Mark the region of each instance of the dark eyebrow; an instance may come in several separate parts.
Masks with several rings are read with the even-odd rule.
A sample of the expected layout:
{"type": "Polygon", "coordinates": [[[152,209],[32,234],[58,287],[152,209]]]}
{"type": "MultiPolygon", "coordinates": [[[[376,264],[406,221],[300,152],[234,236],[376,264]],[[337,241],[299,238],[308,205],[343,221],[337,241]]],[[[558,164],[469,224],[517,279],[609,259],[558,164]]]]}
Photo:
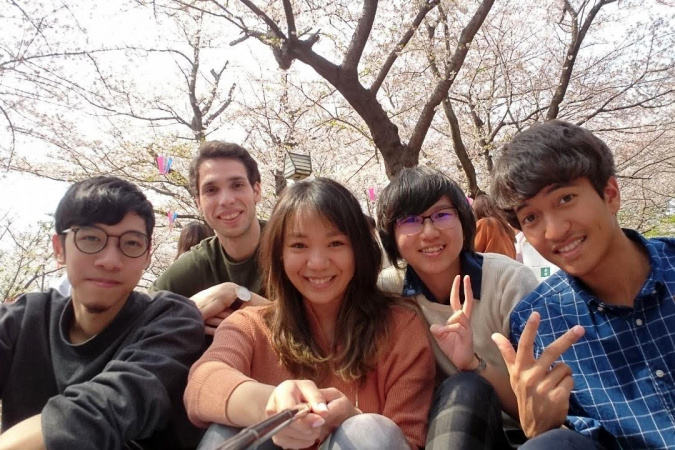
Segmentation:
{"type": "MultiPolygon", "coordinates": [[[[541,189],[538,193],[543,193],[544,195],[548,195],[557,190],[560,189],[572,186],[574,184],[570,181],[554,183],[545,187],[541,189]]],[[[514,207],[514,212],[518,213],[517,212],[527,207],[528,203],[527,200],[521,204],[515,208],[514,207]]]]}
{"type": "MultiPolygon", "coordinates": [[[[236,176],[232,176],[225,179],[224,182],[229,183],[237,181],[243,181],[247,180],[247,177],[238,175],[234,175],[236,176]]],[[[202,187],[206,186],[215,185],[220,180],[214,179],[210,180],[208,180],[204,182],[203,181],[202,187]]]]}
{"type": "MultiPolygon", "coordinates": [[[[290,232],[287,237],[294,238],[306,238],[307,236],[305,233],[301,232],[290,232]]],[[[334,230],[327,235],[328,238],[332,238],[338,236],[343,236],[347,237],[347,235],[346,234],[339,230],[334,230]]]]}
{"type": "Polygon", "coordinates": [[[545,194],[549,194],[554,191],[563,188],[569,187],[573,185],[574,184],[570,181],[565,182],[555,183],[543,189],[545,194]]]}

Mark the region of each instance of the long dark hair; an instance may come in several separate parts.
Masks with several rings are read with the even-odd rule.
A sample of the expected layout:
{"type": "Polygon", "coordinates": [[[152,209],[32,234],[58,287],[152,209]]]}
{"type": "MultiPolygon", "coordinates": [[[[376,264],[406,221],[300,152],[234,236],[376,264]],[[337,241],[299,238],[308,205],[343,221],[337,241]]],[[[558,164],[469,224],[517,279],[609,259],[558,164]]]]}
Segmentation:
{"type": "Polygon", "coordinates": [[[181,231],[177,246],[177,253],[175,259],[176,259],[184,253],[208,237],[214,236],[214,231],[211,227],[204,223],[199,221],[194,221],[187,224],[181,231]]]}
{"type": "Polygon", "coordinates": [[[497,220],[501,227],[511,239],[513,241],[515,241],[515,232],[510,226],[503,211],[499,209],[492,199],[487,194],[479,194],[474,200],[472,206],[476,220],[477,221],[489,217],[497,220]]]}
{"type": "Polygon", "coordinates": [[[286,189],[279,200],[265,228],[261,239],[260,258],[266,295],[273,304],[266,311],[265,319],[272,332],[272,343],[283,365],[298,377],[321,378],[332,371],[345,380],[362,379],[373,367],[380,345],[387,336],[390,308],[399,300],[380,291],[376,284],[382,261],[382,256],[377,242],[356,198],[344,187],[335,181],[325,178],[318,178],[313,180],[298,182],[286,189]],[[321,350],[312,337],[306,312],[301,295],[286,275],[282,259],[285,233],[294,221],[310,217],[330,222],[349,238],[354,254],[355,273],[349,284],[336,321],[334,342],[328,354],[321,350]]]}

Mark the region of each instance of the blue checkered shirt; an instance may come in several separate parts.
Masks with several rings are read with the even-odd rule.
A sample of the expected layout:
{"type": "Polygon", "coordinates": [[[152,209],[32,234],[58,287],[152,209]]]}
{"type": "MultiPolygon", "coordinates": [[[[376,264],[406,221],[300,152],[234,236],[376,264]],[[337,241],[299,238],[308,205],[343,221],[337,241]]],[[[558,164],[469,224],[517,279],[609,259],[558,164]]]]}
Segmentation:
{"type": "Polygon", "coordinates": [[[607,448],[654,449],[675,449],[675,298],[675,239],[664,238],[647,240],[633,230],[624,230],[627,236],[645,248],[651,264],[651,270],[632,307],[621,307],[603,303],[588,290],[583,283],[561,271],[550,277],[515,307],[511,317],[511,339],[514,344],[519,340],[527,319],[533,311],[538,311],[542,318],[535,344],[535,356],[539,356],[543,349],[573,326],[579,324],[585,328],[585,335],[559,358],[572,368],[574,383],[566,425],[575,430],[594,439],[607,448]]]}

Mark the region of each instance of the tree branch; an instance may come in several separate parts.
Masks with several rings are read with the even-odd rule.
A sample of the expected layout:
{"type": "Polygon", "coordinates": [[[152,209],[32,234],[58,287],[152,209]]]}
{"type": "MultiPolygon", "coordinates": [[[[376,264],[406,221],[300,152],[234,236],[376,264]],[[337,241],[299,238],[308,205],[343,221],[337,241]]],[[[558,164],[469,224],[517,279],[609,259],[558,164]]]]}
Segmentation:
{"type": "Polygon", "coordinates": [[[460,36],[459,41],[451,60],[445,71],[445,78],[437,83],[436,87],[425,105],[416,125],[409,142],[409,147],[416,151],[420,150],[435,114],[437,106],[445,99],[452,85],[457,74],[461,68],[469,49],[470,44],[493,6],[495,0],[483,0],[477,9],[472,18],[463,30],[460,36]]]}
{"type": "Polygon", "coordinates": [[[377,11],[378,0],[364,0],[361,16],[358,22],[342,64],[345,74],[355,78],[357,77],[358,65],[367,42],[369,38],[377,11]]]}
{"type": "Polygon", "coordinates": [[[565,9],[570,14],[572,21],[572,40],[568,46],[557,87],[550,104],[546,116],[546,120],[551,120],[558,117],[560,105],[564,99],[570,82],[575,63],[583,41],[593,21],[600,10],[603,6],[618,1],[616,0],[600,0],[589,12],[580,30],[578,21],[579,17],[577,13],[566,0],[565,3],[565,9]]]}
{"type": "Polygon", "coordinates": [[[390,53],[387,59],[381,68],[375,80],[370,88],[370,92],[374,95],[376,95],[392,67],[395,62],[405,48],[428,13],[441,2],[438,0],[427,0],[421,5],[413,22],[406,32],[399,41],[395,47],[390,53]]]}

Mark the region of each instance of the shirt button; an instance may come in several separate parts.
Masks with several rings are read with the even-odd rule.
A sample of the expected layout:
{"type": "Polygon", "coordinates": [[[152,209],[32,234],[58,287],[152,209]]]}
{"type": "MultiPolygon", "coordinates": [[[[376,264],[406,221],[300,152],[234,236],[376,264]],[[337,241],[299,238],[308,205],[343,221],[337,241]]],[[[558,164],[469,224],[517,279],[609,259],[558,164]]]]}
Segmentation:
{"type": "Polygon", "coordinates": [[[636,319],[635,323],[639,326],[643,325],[643,323],[642,319],[638,319],[640,318],[636,319]]]}
{"type": "Polygon", "coordinates": [[[665,372],[664,371],[659,369],[658,371],[657,369],[655,373],[657,377],[661,378],[665,376],[665,372]]]}
{"type": "Polygon", "coordinates": [[[602,312],[604,311],[604,307],[602,306],[598,306],[597,309],[598,312],[602,312]]]}

